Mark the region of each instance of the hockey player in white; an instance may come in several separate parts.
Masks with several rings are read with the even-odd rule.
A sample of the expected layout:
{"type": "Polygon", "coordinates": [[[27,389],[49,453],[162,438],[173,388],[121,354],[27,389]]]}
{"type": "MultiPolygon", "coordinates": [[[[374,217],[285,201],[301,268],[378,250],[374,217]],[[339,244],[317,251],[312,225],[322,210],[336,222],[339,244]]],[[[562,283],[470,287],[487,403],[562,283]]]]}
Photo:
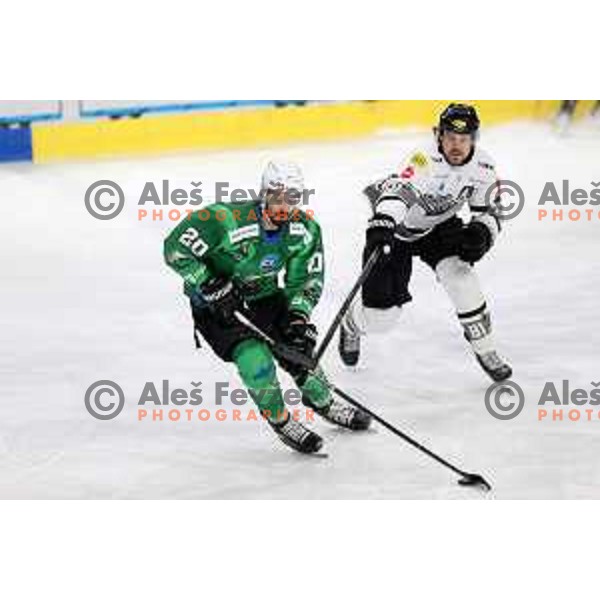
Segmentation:
{"type": "Polygon", "coordinates": [[[451,104],[444,110],[434,131],[435,141],[430,147],[414,151],[397,172],[370,185],[363,191],[372,204],[373,215],[368,224],[363,261],[379,246],[384,250],[363,286],[361,300],[352,307],[342,323],[339,344],[340,357],[347,366],[357,365],[360,357],[361,336],[372,333],[386,332],[396,323],[402,306],[412,299],[409,289],[413,257],[417,256],[432,268],[453,304],[467,340],[470,344],[480,365],[493,380],[502,381],[512,377],[511,367],[498,354],[492,333],[490,313],[473,266],[492,248],[500,232],[500,222],[495,215],[494,207],[497,200],[497,177],[494,162],[477,144],[480,123],[475,107],[462,104],[451,104]],[[465,223],[456,213],[466,205],[472,218],[465,223]]]}

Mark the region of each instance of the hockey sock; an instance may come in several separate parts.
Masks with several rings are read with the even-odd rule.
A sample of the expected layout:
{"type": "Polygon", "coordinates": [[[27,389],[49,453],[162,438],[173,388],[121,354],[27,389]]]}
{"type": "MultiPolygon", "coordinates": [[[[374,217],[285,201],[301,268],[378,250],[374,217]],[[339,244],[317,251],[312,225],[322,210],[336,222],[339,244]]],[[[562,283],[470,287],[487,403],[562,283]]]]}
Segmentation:
{"type": "Polygon", "coordinates": [[[286,419],[286,410],[276,372],[276,366],[272,353],[266,344],[253,338],[242,342],[235,349],[233,357],[241,378],[248,389],[259,410],[275,423],[286,419]]]}
{"type": "Polygon", "coordinates": [[[477,354],[482,355],[494,350],[495,346],[492,334],[491,317],[485,302],[479,308],[467,313],[459,313],[458,317],[464,330],[465,337],[477,354]]]}
{"type": "Polygon", "coordinates": [[[317,370],[316,376],[311,374],[296,379],[296,383],[301,391],[306,397],[311,404],[318,408],[323,408],[328,406],[332,401],[330,389],[324,384],[325,375],[319,367],[317,370]]]}
{"type": "Polygon", "coordinates": [[[477,354],[484,354],[493,350],[495,345],[492,333],[491,318],[476,274],[472,266],[456,257],[451,257],[440,261],[436,268],[436,273],[440,282],[443,286],[454,305],[460,322],[464,330],[465,336],[477,354]]]}

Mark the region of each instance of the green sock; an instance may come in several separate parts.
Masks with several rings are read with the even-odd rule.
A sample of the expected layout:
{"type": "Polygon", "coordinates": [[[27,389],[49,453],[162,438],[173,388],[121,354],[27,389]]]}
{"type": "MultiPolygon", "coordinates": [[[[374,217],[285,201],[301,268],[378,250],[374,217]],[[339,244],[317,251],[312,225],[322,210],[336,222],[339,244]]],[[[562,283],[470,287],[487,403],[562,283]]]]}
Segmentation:
{"type": "Polygon", "coordinates": [[[312,374],[308,375],[302,385],[297,382],[300,390],[315,407],[320,408],[327,407],[331,402],[331,393],[324,381],[327,381],[324,372],[319,367],[316,372],[318,377],[312,374]]]}
{"type": "Polygon", "coordinates": [[[235,349],[233,357],[241,378],[259,409],[263,413],[272,421],[282,421],[285,416],[285,406],[280,386],[277,378],[275,361],[268,346],[259,340],[250,339],[242,342],[235,349]]]}

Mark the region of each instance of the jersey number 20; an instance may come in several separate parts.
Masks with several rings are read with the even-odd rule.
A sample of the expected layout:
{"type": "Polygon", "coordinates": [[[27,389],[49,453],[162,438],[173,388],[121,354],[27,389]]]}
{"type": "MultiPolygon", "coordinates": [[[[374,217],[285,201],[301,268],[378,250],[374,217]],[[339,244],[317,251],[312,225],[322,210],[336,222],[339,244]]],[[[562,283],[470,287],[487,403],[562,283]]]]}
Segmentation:
{"type": "Polygon", "coordinates": [[[179,241],[181,244],[189,248],[196,257],[202,257],[208,249],[208,244],[201,239],[198,232],[194,227],[190,227],[180,236],[179,241]]]}

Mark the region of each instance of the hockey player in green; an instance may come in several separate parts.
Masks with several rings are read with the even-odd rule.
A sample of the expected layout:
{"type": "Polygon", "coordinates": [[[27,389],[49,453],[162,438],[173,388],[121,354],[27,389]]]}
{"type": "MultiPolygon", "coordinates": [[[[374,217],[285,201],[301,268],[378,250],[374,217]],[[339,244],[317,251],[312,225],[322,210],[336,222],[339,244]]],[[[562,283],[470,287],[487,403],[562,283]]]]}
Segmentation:
{"type": "Polygon", "coordinates": [[[271,348],[235,316],[239,310],[278,343],[283,343],[306,355],[313,355],[317,333],[310,316],[322,293],[324,274],[324,259],[320,228],[315,219],[294,206],[304,188],[302,172],[295,164],[270,163],[263,174],[261,200],[242,203],[217,203],[184,219],[165,240],[165,261],[184,279],[184,292],[190,299],[195,329],[223,361],[234,362],[243,381],[257,405],[282,441],[300,452],[311,453],[321,449],[323,439],[301,423],[292,419],[286,410],[277,376],[275,359],[294,379],[302,394],[303,402],[328,421],[355,430],[367,429],[370,424],[370,416],[331,396],[321,369],[315,374],[272,354],[271,348]]]}

